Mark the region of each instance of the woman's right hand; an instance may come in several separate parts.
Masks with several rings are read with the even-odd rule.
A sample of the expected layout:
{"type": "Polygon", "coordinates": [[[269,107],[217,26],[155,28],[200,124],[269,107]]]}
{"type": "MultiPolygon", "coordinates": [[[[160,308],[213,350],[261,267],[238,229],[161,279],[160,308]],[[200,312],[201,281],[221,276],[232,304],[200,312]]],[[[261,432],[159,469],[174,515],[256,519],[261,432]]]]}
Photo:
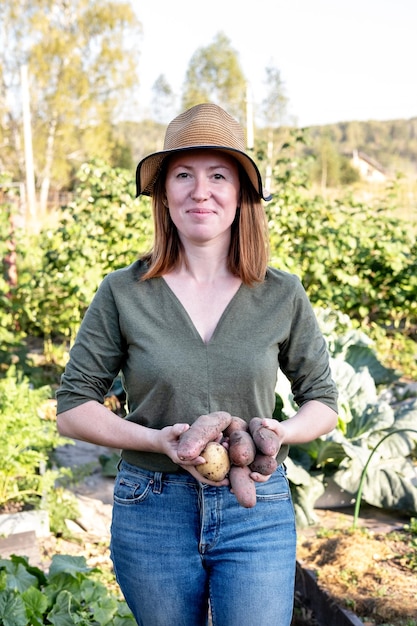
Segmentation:
{"type": "MultiPolygon", "coordinates": [[[[159,451],[166,455],[175,463],[179,465],[183,463],[178,456],[178,446],[181,435],[189,429],[190,425],[186,423],[177,423],[171,426],[167,426],[158,431],[155,431],[159,440],[158,444],[160,449],[159,451]]],[[[190,462],[193,465],[198,464],[205,461],[202,457],[198,457],[190,462]]]]}
{"type": "Polygon", "coordinates": [[[203,464],[207,461],[201,456],[198,456],[188,461],[180,460],[178,456],[178,447],[180,436],[190,428],[189,424],[179,423],[174,425],[165,427],[159,431],[160,437],[161,452],[165,454],[175,463],[190,473],[197,481],[213,486],[226,486],[230,484],[228,478],[217,482],[208,480],[201,475],[196,468],[197,465],[203,464]]]}

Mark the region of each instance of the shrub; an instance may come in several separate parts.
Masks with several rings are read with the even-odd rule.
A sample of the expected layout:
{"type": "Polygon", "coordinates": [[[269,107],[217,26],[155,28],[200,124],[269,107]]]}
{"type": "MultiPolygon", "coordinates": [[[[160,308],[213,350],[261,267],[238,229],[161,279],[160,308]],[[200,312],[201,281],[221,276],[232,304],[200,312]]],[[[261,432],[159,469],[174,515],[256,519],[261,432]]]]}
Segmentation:
{"type": "Polygon", "coordinates": [[[58,435],[55,422],[48,409],[51,390],[47,387],[33,389],[27,379],[17,375],[13,365],[0,382],[0,439],[2,443],[2,452],[0,456],[0,509],[21,508],[29,504],[37,508],[46,503],[48,495],[53,490],[60,473],[50,467],[49,458],[52,451],[58,446],[68,441],[58,435]]]}

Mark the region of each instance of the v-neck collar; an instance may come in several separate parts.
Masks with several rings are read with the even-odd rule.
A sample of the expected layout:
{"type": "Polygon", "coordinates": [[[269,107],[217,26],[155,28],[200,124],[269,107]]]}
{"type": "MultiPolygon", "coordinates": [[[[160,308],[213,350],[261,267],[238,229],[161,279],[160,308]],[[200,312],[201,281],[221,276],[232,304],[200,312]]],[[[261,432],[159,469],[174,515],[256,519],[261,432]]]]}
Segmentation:
{"type": "Polygon", "coordinates": [[[163,287],[167,292],[175,303],[177,308],[183,317],[185,317],[194,334],[200,341],[203,345],[208,346],[215,341],[219,331],[230,310],[234,305],[234,303],[239,296],[245,284],[242,283],[229,301],[222,313],[218,321],[210,339],[205,341],[196,327],[188,312],[178,297],[163,277],[159,277],[162,282],[163,287]]]}

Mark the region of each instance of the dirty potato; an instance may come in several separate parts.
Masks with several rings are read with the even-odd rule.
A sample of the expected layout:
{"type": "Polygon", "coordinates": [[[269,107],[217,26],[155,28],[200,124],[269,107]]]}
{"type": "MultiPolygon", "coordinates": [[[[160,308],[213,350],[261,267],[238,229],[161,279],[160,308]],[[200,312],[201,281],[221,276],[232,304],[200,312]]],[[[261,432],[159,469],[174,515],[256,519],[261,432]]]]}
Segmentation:
{"type": "Polygon", "coordinates": [[[224,479],[228,473],[230,468],[230,462],[228,453],[225,447],[216,442],[209,442],[205,448],[201,453],[201,456],[207,461],[203,464],[196,466],[196,468],[202,476],[209,480],[218,482],[224,479]]]}

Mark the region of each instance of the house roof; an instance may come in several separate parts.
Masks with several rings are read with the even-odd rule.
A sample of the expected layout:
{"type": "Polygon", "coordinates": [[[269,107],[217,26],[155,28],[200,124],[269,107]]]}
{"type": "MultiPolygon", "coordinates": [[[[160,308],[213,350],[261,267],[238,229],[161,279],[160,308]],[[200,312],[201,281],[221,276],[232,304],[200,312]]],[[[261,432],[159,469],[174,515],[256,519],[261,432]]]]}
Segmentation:
{"type": "Polygon", "coordinates": [[[383,167],[380,163],[365,153],[361,151],[357,151],[355,150],[353,154],[353,158],[355,159],[355,157],[365,162],[369,165],[374,169],[378,171],[387,176],[389,175],[389,173],[387,169],[383,167]]]}

